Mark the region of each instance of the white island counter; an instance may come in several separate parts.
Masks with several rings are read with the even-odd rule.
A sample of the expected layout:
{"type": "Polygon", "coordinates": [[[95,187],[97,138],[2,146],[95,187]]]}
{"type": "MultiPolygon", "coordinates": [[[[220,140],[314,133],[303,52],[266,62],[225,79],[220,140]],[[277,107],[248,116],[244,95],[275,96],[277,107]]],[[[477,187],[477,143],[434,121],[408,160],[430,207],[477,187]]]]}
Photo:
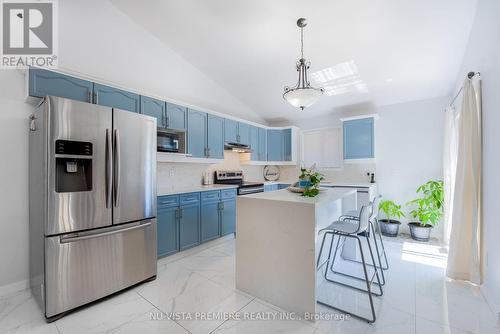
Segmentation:
{"type": "Polygon", "coordinates": [[[246,195],[237,198],[236,281],[237,288],[284,309],[299,314],[314,313],[316,309],[316,254],[318,254],[320,241],[317,234],[318,230],[328,225],[344,213],[356,209],[356,189],[341,188],[322,189],[317,197],[309,198],[284,190],[246,195]]]}

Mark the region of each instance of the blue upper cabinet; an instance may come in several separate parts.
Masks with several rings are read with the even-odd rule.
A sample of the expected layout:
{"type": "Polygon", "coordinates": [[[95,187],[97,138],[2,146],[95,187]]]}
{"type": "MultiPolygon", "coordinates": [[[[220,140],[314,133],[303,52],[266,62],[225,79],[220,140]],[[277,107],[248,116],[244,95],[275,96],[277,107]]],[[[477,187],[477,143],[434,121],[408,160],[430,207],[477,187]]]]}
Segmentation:
{"type": "Polygon", "coordinates": [[[284,157],[284,141],[283,143],[284,138],[282,130],[268,130],[267,132],[268,150],[267,155],[268,153],[268,161],[283,161],[284,157]]]}
{"type": "Polygon", "coordinates": [[[224,119],[220,117],[208,114],[207,119],[207,157],[212,158],[217,158],[224,159],[224,119]]]}
{"type": "Polygon", "coordinates": [[[35,97],[44,97],[48,95],[61,97],[91,103],[92,101],[93,84],[92,82],[76,78],[66,75],[41,69],[29,68],[29,95],[35,97]]]}
{"type": "Polygon", "coordinates": [[[251,156],[251,160],[254,161],[258,161],[259,159],[259,128],[258,128],[254,126],[250,126],[250,144],[252,151],[251,156]]]}
{"type": "Polygon", "coordinates": [[[374,158],[374,117],[359,119],[343,121],[343,143],[344,159],[348,160],[351,159],[369,159],[374,158]]]}
{"type": "Polygon", "coordinates": [[[286,161],[291,161],[292,159],[292,133],[291,129],[284,129],[283,131],[282,129],[283,135],[283,150],[284,148],[283,156],[283,160],[286,161]]]}
{"type": "Polygon", "coordinates": [[[267,130],[263,128],[259,128],[258,131],[258,159],[256,160],[262,161],[266,161],[267,159],[267,130]]]}
{"type": "Polygon", "coordinates": [[[137,94],[129,92],[112,87],[94,83],[94,103],[101,105],[115,108],[140,113],[140,96],[137,94]]]}
{"type": "Polygon", "coordinates": [[[233,120],[228,119],[224,119],[224,140],[225,142],[236,143],[238,142],[238,122],[233,120]]]}
{"type": "Polygon", "coordinates": [[[188,109],[188,121],[187,123],[188,127],[187,131],[188,139],[187,137],[188,145],[188,154],[190,154],[194,157],[199,157],[201,158],[206,157],[207,149],[206,141],[207,139],[207,114],[199,111],[188,109]]]}
{"type": "Polygon", "coordinates": [[[238,125],[238,142],[242,144],[249,145],[250,145],[250,131],[251,127],[250,125],[245,123],[239,122],[238,125]]]}
{"type": "Polygon", "coordinates": [[[166,102],[144,96],[140,96],[141,108],[141,114],[142,114],[154,117],[157,119],[157,126],[161,128],[166,128],[166,120],[165,116],[166,108],[166,102]]]}
{"type": "Polygon", "coordinates": [[[186,130],[187,126],[186,127],[187,113],[187,108],[182,106],[170,103],[167,103],[166,118],[167,128],[179,130],[186,130]]]}

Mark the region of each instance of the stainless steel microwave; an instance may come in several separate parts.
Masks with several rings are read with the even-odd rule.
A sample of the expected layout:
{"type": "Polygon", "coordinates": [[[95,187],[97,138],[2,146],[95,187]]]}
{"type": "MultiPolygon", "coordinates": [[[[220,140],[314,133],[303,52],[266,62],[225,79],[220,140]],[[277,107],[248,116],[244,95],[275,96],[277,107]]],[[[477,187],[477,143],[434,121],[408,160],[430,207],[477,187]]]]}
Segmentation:
{"type": "Polygon", "coordinates": [[[164,130],[158,129],[157,134],[157,151],[161,152],[180,153],[184,153],[185,132],[170,130],[164,130]]]}

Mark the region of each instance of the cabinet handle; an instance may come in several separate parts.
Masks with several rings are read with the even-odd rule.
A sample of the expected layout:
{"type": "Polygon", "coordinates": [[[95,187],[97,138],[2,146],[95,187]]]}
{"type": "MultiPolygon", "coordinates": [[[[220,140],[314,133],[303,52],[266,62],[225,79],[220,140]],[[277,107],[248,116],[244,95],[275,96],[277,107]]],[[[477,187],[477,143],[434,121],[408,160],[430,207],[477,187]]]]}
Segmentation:
{"type": "Polygon", "coordinates": [[[88,93],[88,102],[91,103],[92,103],[92,93],[90,90],[88,93]]]}

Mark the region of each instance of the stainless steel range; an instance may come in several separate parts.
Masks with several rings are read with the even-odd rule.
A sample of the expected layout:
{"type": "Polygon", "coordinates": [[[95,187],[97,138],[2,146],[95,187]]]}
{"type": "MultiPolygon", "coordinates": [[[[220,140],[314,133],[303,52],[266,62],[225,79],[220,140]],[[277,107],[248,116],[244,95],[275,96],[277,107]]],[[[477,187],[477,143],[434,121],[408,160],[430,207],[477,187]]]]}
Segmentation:
{"type": "Polygon", "coordinates": [[[30,283],[33,295],[40,305],[47,320],[52,321],[68,311],[148,279],[154,278],[157,272],[156,247],[156,120],[151,117],[117,109],[55,97],[46,97],[33,114],[29,137],[30,143],[30,199],[30,283]]]}
{"type": "Polygon", "coordinates": [[[261,192],[265,191],[264,190],[264,184],[256,182],[244,182],[243,171],[215,171],[214,182],[217,184],[234,184],[238,185],[237,194],[239,195],[243,195],[261,192]]]}

